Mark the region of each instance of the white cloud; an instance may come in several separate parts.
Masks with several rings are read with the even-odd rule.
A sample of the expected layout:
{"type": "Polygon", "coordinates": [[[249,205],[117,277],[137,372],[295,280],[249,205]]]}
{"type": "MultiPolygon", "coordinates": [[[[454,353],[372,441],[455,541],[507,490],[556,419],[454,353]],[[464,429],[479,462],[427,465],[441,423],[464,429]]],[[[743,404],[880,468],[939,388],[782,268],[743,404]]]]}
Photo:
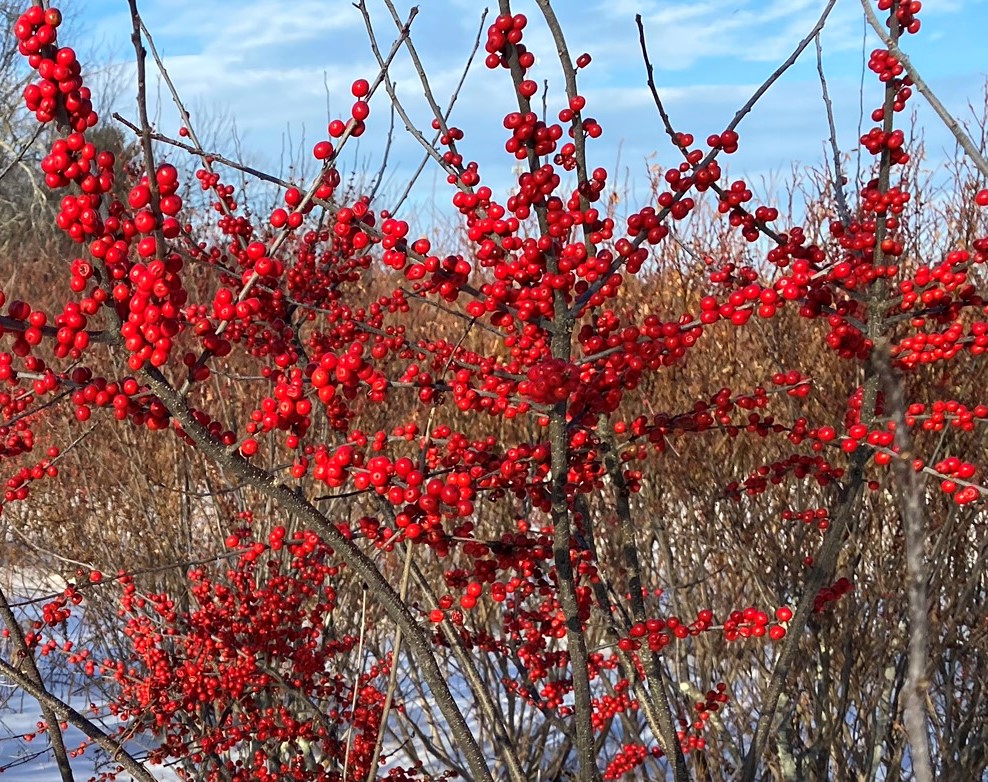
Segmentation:
{"type": "MultiPolygon", "coordinates": [[[[645,159],[658,149],[657,161],[666,165],[675,161],[646,87],[633,14],[642,11],[660,90],[678,128],[701,138],[724,127],[760,83],[812,27],[822,8],[822,0],[696,0],[581,0],[579,13],[571,13],[574,3],[555,4],[573,54],[592,52],[595,62],[580,78],[590,113],[603,123],[605,136],[590,146],[596,164],[612,166],[621,143],[621,160],[637,175],[645,170],[645,159]]],[[[306,151],[325,130],[327,87],[334,114],[346,113],[350,105],[349,84],[356,77],[372,78],[377,71],[359,14],[349,3],[302,0],[288,6],[275,0],[145,2],[146,19],[178,88],[190,103],[235,119],[253,163],[270,167],[278,158],[287,122],[296,136],[304,126],[308,135],[306,151]]],[[[819,162],[827,133],[812,46],[797,67],[783,76],[742,124],[741,152],[729,162],[734,173],[754,178],[789,167],[790,161],[819,162]]],[[[515,106],[507,73],[486,71],[481,50],[452,119],[468,133],[460,151],[480,163],[483,180],[500,192],[509,185],[512,163],[503,151],[505,136],[500,117],[515,106]]],[[[427,0],[414,23],[412,33],[439,104],[444,106],[460,75],[475,34],[480,12],[478,0],[427,0]]],[[[845,150],[855,146],[862,25],[857,3],[837,3],[824,34],[825,61],[845,150]]],[[[532,78],[550,80],[550,116],[560,107],[562,93],[553,44],[531,0],[515,0],[513,8],[530,16],[525,42],[540,57],[532,78]]],[[[392,72],[413,119],[426,129],[430,118],[416,74],[403,52],[396,60],[392,72]]],[[[375,170],[387,129],[387,100],[383,92],[374,99],[368,133],[360,142],[360,155],[375,170]]],[[[398,188],[422,157],[422,150],[398,125],[392,152],[392,173],[398,188]]],[[[395,35],[392,19],[379,2],[369,2],[382,47],[386,49],[395,35]]],[[[103,34],[127,41],[129,21],[117,16],[106,18],[103,34]]],[[[162,131],[178,130],[172,114],[163,112],[162,131]]],[[[950,14],[953,3],[939,0],[930,13],[950,14]]],[[[449,197],[440,175],[436,203],[447,205],[449,197]]],[[[132,98],[126,97],[125,113],[132,113],[132,98]]],[[[425,200],[433,177],[425,175],[425,200]]],[[[963,83],[952,92],[963,99],[963,83]]]]}
{"type": "Polygon", "coordinates": [[[248,53],[257,46],[286,45],[318,37],[326,33],[353,27],[359,24],[359,17],[348,3],[326,3],[319,0],[297,0],[289,5],[273,0],[246,0],[242,2],[227,0],[215,0],[208,4],[186,0],[171,0],[166,3],[146,3],[141,6],[143,17],[153,35],[173,35],[203,41],[209,49],[224,50],[248,53]]]}

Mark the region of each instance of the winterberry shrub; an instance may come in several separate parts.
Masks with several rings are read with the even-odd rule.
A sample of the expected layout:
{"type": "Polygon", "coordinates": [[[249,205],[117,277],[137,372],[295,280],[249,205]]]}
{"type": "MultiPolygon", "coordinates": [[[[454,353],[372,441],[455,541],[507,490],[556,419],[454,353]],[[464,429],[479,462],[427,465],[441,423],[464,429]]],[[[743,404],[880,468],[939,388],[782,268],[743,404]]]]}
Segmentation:
{"type": "MultiPolygon", "coordinates": [[[[14,23],[18,49],[34,73],[23,104],[55,137],[40,164],[45,186],[61,196],[55,223],[77,250],[62,268],[56,308],[2,294],[0,371],[7,514],[43,501],[71,453],[74,474],[87,475],[91,433],[118,426],[183,457],[186,495],[207,488],[225,549],[181,564],[177,589],[145,592],[133,570],[83,572],[22,632],[7,597],[2,600],[12,651],[0,671],[42,705],[58,758],[62,721],[110,753],[110,771],[149,780],[165,764],[189,780],[538,779],[787,779],[874,772],[878,757],[888,773],[983,773],[985,761],[938,724],[969,721],[983,706],[979,690],[949,673],[984,661],[956,649],[977,630],[984,593],[979,429],[988,408],[964,373],[978,373],[988,339],[984,282],[988,164],[957,122],[949,122],[975,171],[961,198],[969,230],[942,246],[923,231],[929,213],[915,203],[916,163],[901,116],[918,92],[944,110],[899,47],[920,29],[921,3],[884,0],[862,6],[884,42],[867,60],[873,124],[859,139],[870,160],[864,180],[846,196],[840,166],[802,222],[759,200],[747,181],[727,178],[723,159],[742,150],[741,121],[763,91],[706,140],[676,129],[653,82],[640,18],[645,66],[671,156],[648,203],[618,214],[601,124],[579,86],[591,54],[573,54],[549,0],[535,1],[556,52],[529,49],[531,21],[503,0],[481,39],[488,88],[508,91],[516,104],[501,120],[506,164],[520,170],[504,198],[490,187],[452,113],[439,107],[405,21],[386,0],[399,32],[387,50],[360,2],[380,70],[352,81],[352,104],[310,148],[317,174],[303,182],[258,173],[204,148],[176,91],[182,125],[172,137],[149,123],[145,47],[158,56],[131,0],[139,74],[137,119],[122,118],[141,148],[137,171],[92,140],[99,123],[77,54],[59,39],[60,12],[34,4],[14,23]],[[447,182],[460,238],[445,241],[346,181],[341,154],[382,112],[394,108],[447,182]],[[55,640],[85,593],[116,596],[121,643],[103,656],[55,640]],[[56,654],[105,684],[107,701],[87,716],[71,709],[53,690],[34,660],[56,654]],[[403,49],[417,68],[435,139],[413,124],[388,70],[403,49]],[[246,207],[235,179],[256,173],[278,190],[278,204],[261,215],[246,207]],[[707,221],[717,242],[670,263],[683,232],[707,221]],[[566,96],[540,107],[541,56],[556,62],[566,96]],[[938,608],[951,586],[938,562],[951,560],[964,588],[948,622],[938,608]],[[853,656],[883,631],[890,641],[868,661],[853,656]],[[872,670],[871,684],[850,695],[851,670],[872,670]],[[873,743],[840,755],[845,729],[873,743]],[[208,211],[190,208],[190,184],[209,200],[208,211]],[[144,759],[127,753],[136,737],[152,745],[144,759]]],[[[790,60],[802,53],[825,23],[833,2],[790,60]]]]}

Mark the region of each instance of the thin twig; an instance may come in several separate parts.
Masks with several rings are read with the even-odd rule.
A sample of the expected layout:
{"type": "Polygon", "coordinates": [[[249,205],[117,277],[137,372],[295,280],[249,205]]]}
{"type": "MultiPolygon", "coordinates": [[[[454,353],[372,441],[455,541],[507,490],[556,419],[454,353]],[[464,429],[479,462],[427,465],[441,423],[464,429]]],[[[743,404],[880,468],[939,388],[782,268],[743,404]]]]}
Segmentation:
{"type": "MultiPolygon", "coordinates": [[[[814,559],[814,566],[806,581],[770,678],[752,741],[744,758],[742,778],[745,782],[754,782],[761,756],[769,742],[769,738],[788,675],[796,660],[801,635],[805,631],[816,595],[835,569],[846,537],[852,529],[852,516],[863,489],[863,469],[868,456],[860,451],[853,455],[847,481],[841,488],[836,512],[819,553],[814,559]]],[[[887,310],[888,287],[880,279],[868,289],[868,312],[877,314],[867,321],[867,336],[876,346],[885,339],[887,324],[882,316],[887,310]]],[[[880,378],[872,371],[864,381],[864,398],[861,410],[862,421],[869,425],[874,417],[880,378]]],[[[886,147],[882,152],[879,163],[878,190],[884,194],[890,188],[891,151],[886,147]]],[[[891,133],[894,118],[892,108],[896,90],[892,83],[886,83],[884,94],[884,132],[891,133]]],[[[886,222],[880,220],[877,225],[876,243],[879,248],[887,230],[886,222]]],[[[881,250],[876,252],[875,263],[882,263],[881,250]]]]}
{"type": "MultiPolygon", "coordinates": [[[[394,84],[384,67],[385,60],[380,50],[369,13],[363,0],[353,4],[360,11],[364,21],[371,49],[384,75],[384,85],[392,105],[404,123],[406,131],[421,145],[426,152],[448,175],[453,176],[458,180],[463,171],[445,160],[438,150],[425,137],[410,117],[397,95],[394,84]]],[[[427,80],[419,62],[416,67],[421,81],[423,79],[424,89],[436,116],[440,120],[440,132],[448,132],[442,114],[431,95],[427,80]]],[[[407,43],[410,52],[415,52],[414,47],[407,43]]],[[[466,190],[466,186],[460,183],[459,188],[466,190]]],[[[417,55],[413,54],[413,61],[417,61],[417,55]]]]}
{"type": "MultiPolygon", "coordinates": [[[[442,116],[442,121],[447,122],[457,101],[481,43],[481,38],[488,12],[486,7],[482,13],[476,37],[458,83],[453,91],[442,116]]],[[[409,195],[415,183],[427,164],[431,156],[427,153],[423,157],[393,209],[391,210],[393,214],[397,212],[409,195]]],[[[435,146],[442,134],[441,129],[436,132],[430,145],[435,146]]]]}
{"type": "Polygon", "coordinates": [[[39,137],[44,126],[39,124],[28,140],[22,145],[21,149],[14,154],[5,168],[0,171],[0,182],[10,173],[10,171],[22,161],[25,155],[39,137]]]}
{"type": "MultiPolygon", "coordinates": [[[[378,765],[383,749],[384,736],[397,685],[398,661],[401,653],[402,639],[402,632],[400,626],[395,628],[391,654],[391,667],[383,706],[372,758],[368,768],[368,777],[367,782],[374,782],[377,776],[378,765]]],[[[405,557],[399,589],[399,594],[402,600],[407,600],[409,580],[412,562],[413,543],[405,540],[405,557]]]]}
{"type": "MultiPolygon", "coordinates": [[[[837,0],[829,0],[821,15],[807,36],[800,41],[787,59],[760,85],[727,125],[726,130],[735,130],[742,120],[754,107],[757,102],[780,77],[793,65],[808,45],[823,28],[837,0]]],[[[574,312],[580,312],[586,304],[606,283],[608,275],[602,275],[576,302],[570,310],[574,312]]],[[[713,149],[697,164],[697,168],[705,168],[718,156],[720,149],[713,149]]],[[[643,231],[636,236],[631,243],[638,248],[647,239],[647,232],[643,231]]],[[[662,208],[658,215],[659,220],[665,220],[672,206],[662,208]]],[[[675,193],[673,203],[680,201],[690,191],[685,190],[675,193]]],[[[617,266],[611,271],[618,271],[617,266]]]]}
{"type": "Polygon", "coordinates": [[[0,658],[0,673],[12,680],[42,705],[52,710],[64,721],[94,741],[102,748],[131,775],[142,782],[157,782],[144,765],[128,752],[124,748],[120,742],[109,735],[75,709],[37,684],[27,674],[0,658]]]}
{"type": "MultiPolygon", "coordinates": [[[[5,634],[13,640],[13,645],[21,659],[21,666],[27,676],[39,687],[47,690],[35,657],[34,650],[29,647],[22,629],[19,624],[5,592],[0,587],[0,615],[7,629],[5,634]]],[[[54,710],[51,705],[39,699],[42,715],[46,723],[52,749],[62,782],[73,782],[74,778],[60,723],[54,710]]]]}
{"type": "Polygon", "coordinates": [[[373,202],[380,187],[384,180],[384,176],[387,170],[394,138],[395,122],[395,109],[392,103],[389,108],[389,126],[380,166],[372,179],[372,183],[368,195],[369,200],[373,202]]]}
{"type": "Polygon", "coordinates": [[[957,120],[949,112],[930,87],[922,78],[908,57],[884,28],[871,6],[870,0],[861,0],[866,18],[889,51],[899,62],[917,90],[927,101],[983,176],[988,177],[988,162],[957,120]]]}
{"type": "Polygon", "coordinates": [[[366,634],[366,613],[368,588],[365,583],[362,587],[360,617],[360,628],[358,640],[357,657],[358,668],[355,674],[350,710],[351,716],[351,723],[347,731],[346,743],[342,778],[347,780],[353,738],[357,722],[354,718],[358,695],[361,689],[360,684],[360,678],[363,661],[363,651],[366,634]]]}
{"type": "MultiPolygon", "coordinates": [[[[689,149],[683,144],[672,123],[669,115],[660,96],[654,80],[654,72],[646,44],[644,25],[641,16],[637,14],[636,18],[639,34],[639,43],[647,75],[647,83],[667,134],[685,159],[689,162],[689,149]]],[[[763,221],[755,218],[754,226],[762,233],[780,245],[784,243],[781,236],[763,221]]],[[[711,182],[709,186],[721,199],[725,198],[725,191],[715,182],[711,182]]],[[[699,171],[704,167],[705,161],[691,165],[693,171],[699,171]]],[[[747,210],[739,205],[733,208],[743,214],[747,214],[747,210]]]]}
{"type": "Polygon", "coordinates": [[[821,86],[822,95],[827,115],[830,136],[829,140],[832,150],[834,165],[833,185],[837,206],[843,225],[847,227],[851,221],[851,214],[846,200],[840,150],[837,141],[837,134],[832,102],[829,95],[828,87],[823,68],[821,38],[819,32],[815,37],[815,42],[817,61],[817,68],[821,86]]]}

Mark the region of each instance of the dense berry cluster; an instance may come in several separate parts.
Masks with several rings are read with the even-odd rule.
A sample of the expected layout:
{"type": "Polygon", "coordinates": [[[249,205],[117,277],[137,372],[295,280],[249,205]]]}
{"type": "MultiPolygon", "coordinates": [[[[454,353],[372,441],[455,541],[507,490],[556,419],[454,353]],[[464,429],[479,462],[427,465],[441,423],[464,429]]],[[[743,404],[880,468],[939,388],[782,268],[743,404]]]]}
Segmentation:
{"type": "MultiPolygon", "coordinates": [[[[29,458],[41,412],[65,399],[76,421],[111,419],[174,435],[313,524],[279,523],[267,530],[246,510],[225,534],[229,569],[191,569],[188,605],[169,593],[142,595],[132,574],[120,573],[122,617],[137,659],[102,661],[56,642],[50,629],[65,623],[82,594],[75,585],[47,604],[25,640],[32,651],[66,654],[90,676],[101,670],[119,688],[112,710],[130,730],[155,736],[154,761],[185,763],[185,777],[209,780],[330,780],[346,762],[351,779],[369,779],[394,659],[383,647],[357,659],[364,627],[336,632],[341,585],[359,571],[407,637],[441,653],[464,650],[497,660],[502,689],[549,723],[576,715],[598,734],[640,718],[646,680],[672,649],[686,660],[704,643],[785,646],[852,588],[851,573],[787,606],[761,611],[749,594],[725,605],[687,611],[642,601],[663,571],[636,561],[636,500],[663,475],[651,468],[688,440],[718,441],[727,451],[765,442],[772,449],[724,466],[721,499],[753,504],[789,486],[775,513],[813,527],[792,559],[814,565],[817,548],[846,518],[823,503],[860,474],[875,491],[900,453],[895,415],[873,368],[880,339],[898,377],[986,352],[988,333],[977,267],[988,261],[988,238],[977,237],[936,261],[913,261],[907,223],[913,195],[892,177],[911,161],[905,133],[892,122],[913,96],[914,81],[889,49],[874,50],[867,63],[886,93],[859,142],[877,163],[847,214],[816,227],[787,226],[744,179],[726,180],[718,156],[739,151],[736,123],[702,141],[669,127],[677,162],[657,174],[653,203],[618,214],[611,173],[588,162],[588,147],[605,132],[573,84],[591,57],[562,58],[568,92],[543,113],[535,103],[540,90],[526,16],[501,12],[486,31],[486,65],[509,78],[515,103],[500,121],[508,160],[520,169],[503,199],[482,181],[481,168],[460,151],[466,133],[437,114],[432,123],[463,240],[452,249],[343,183],[340,150],[366,130],[373,94],[388,74],[352,82],[350,114],[332,120],[310,152],[319,169],[309,183],[286,182],[272,208],[257,216],[204,153],[193,177],[212,208],[208,219],[186,214],[183,168],[151,156],[129,173],[85,135],[98,121],[74,51],[57,45],[58,10],[32,6],[14,25],[18,46],[36,76],[22,97],[39,122],[55,124],[59,136],[41,162],[47,188],[62,194],[56,224],[79,248],[66,265],[66,303],[50,313],[0,293],[0,336],[10,335],[10,350],[0,353],[0,458],[29,458]],[[711,333],[801,321],[816,326],[805,333],[853,370],[837,409],[822,410],[813,373],[759,355],[765,377],[749,385],[715,378],[668,409],[656,409],[641,391],[654,376],[686,368],[711,333]],[[675,303],[626,304],[636,275],[646,275],[706,198],[711,216],[745,253],[695,253],[704,286],[675,303]],[[400,601],[385,570],[397,549],[442,574],[413,600],[400,601]],[[429,306],[463,326],[456,336],[436,332],[410,313],[429,306]],[[228,398],[242,377],[255,384],[248,400],[228,398]],[[620,537],[621,566],[600,554],[620,537]]],[[[607,780],[632,774],[650,758],[705,752],[711,715],[728,707],[727,682],[698,699],[672,703],[679,730],[649,743],[610,736],[607,780]]],[[[968,400],[911,398],[902,421],[910,433],[969,433],[988,416],[988,406],[968,400]]],[[[934,476],[956,505],[984,500],[977,464],[949,452],[927,462],[910,451],[912,469],[934,476]]],[[[36,481],[58,476],[58,447],[10,472],[3,502],[26,501],[36,481]]],[[[878,1],[895,36],[919,31],[920,2],[878,1]]],[[[390,772],[394,780],[426,778],[414,763],[390,772]]],[[[973,203],[988,207],[988,191],[980,190],[973,203]]]]}

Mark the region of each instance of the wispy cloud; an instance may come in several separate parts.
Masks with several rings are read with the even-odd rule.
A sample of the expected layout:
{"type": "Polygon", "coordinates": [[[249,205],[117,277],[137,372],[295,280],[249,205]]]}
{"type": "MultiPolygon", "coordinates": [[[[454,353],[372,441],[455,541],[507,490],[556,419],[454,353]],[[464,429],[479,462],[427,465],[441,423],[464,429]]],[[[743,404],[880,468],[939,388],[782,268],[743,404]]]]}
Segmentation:
{"type": "MultiPolygon", "coordinates": [[[[672,157],[647,90],[633,16],[642,12],[659,84],[677,127],[701,137],[723,128],[740,105],[810,29],[822,10],[824,0],[584,0],[555,5],[573,53],[592,52],[595,62],[579,76],[590,112],[604,124],[605,136],[590,146],[598,164],[610,165],[620,143],[622,160],[635,171],[644,171],[644,161],[657,150],[671,163],[672,157]]],[[[286,5],[278,0],[144,0],[143,11],[171,76],[190,103],[233,119],[248,136],[246,148],[262,166],[278,159],[286,122],[296,135],[304,127],[310,137],[306,149],[324,132],[328,100],[334,114],[345,114],[350,106],[349,83],[356,77],[372,78],[377,71],[358,12],[349,3],[302,0],[286,5]]],[[[782,77],[742,126],[741,152],[729,162],[735,173],[754,177],[789,165],[789,160],[821,161],[827,132],[812,49],[794,69],[782,77]]],[[[964,87],[979,83],[985,66],[957,56],[958,51],[978,52],[976,19],[988,23],[988,0],[928,0],[924,5],[924,35],[908,42],[932,78],[947,85],[943,98],[964,110],[964,87]],[[938,43],[937,31],[951,32],[938,43]]],[[[484,69],[482,50],[452,119],[468,133],[461,150],[480,165],[485,181],[497,189],[508,187],[512,164],[503,152],[505,134],[500,118],[515,105],[507,73],[484,69]]],[[[477,0],[427,0],[413,25],[413,36],[439,102],[444,105],[459,78],[483,9],[477,0]]],[[[838,114],[841,147],[855,147],[863,29],[859,7],[853,3],[838,3],[823,34],[824,62],[838,114]]],[[[549,115],[564,103],[555,47],[531,0],[514,0],[513,10],[530,15],[526,42],[539,58],[532,78],[549,81],[549,115]]],[[[430,117],[416,76],[405,53],[397,58],[391,72],[415,122],[426,128],[430,117]]],[[[360,158],[378,159],[387,133],[387,100],[383,92],[374,100],[368,133],[360,142],[360,158]]],[[[117,0],[92,0],[102,37],[126,43],[130,25],[117,0]]],[[[392,170],[398,183],[417,165],[423,151],[399,125],[392,146],[392,170]]],[[[393,39],[395,27],[383,4],[369,0],[375,26],[385,49],[393,39]]],[[[175,116],[163,106],[162,131],[177,131],[175,116]]],[[[398,11],[407,14],[409,0],[398,11]]]]}

